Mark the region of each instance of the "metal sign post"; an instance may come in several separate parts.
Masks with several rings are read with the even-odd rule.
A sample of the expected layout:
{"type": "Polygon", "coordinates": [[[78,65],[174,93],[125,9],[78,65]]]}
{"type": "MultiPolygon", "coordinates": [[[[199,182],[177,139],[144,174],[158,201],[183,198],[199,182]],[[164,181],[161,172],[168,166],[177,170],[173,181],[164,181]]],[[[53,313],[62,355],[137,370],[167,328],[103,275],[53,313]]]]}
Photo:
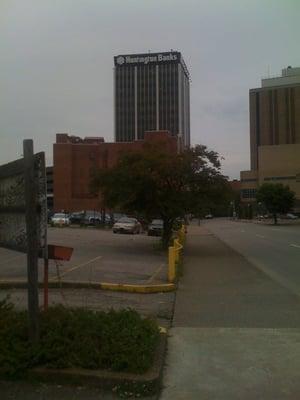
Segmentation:
{"type": "Polygon", "coordinates": [[[29,333],[31,341],[37,341],[39,336],[38,324],[39,320],[38,287],[38,256],[47,260],[47,208],[46,185],[45,156],[42,152],[34,155],[33,150],[33,140],[24,140],[23,145],[23,151],[24,157],[22,158],[0,166],[0,247],[6,248],[27,253],[28,297],[29,327],[29,333]]]}
{"type": "Polygon", "coordinates": [[[38,289],[38,256],[39,250],[38,235],[37,212],[37,203],[36,194],[37,192],[34,165],[33,140],[23,140],[24,164],[25,199],[25,214],[26,226],[27,248],[27,265],[28,287],[28,302],[29,324],[29,337],[31,341],[36,342],[39,338],[39,312],[38,289]]]}

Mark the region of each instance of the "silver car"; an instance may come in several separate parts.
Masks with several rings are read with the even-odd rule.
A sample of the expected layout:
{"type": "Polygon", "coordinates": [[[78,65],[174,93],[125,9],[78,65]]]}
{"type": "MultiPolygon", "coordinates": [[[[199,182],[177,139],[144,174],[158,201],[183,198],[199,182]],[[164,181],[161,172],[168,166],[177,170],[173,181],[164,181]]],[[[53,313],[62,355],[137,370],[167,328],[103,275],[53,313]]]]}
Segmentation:
{"type": "Polygon", "coordinates": [[[59,226],[66,226],[70,225],[70,219],[68,214],[62,213],[56,213],[52,216],[51,221],[51,225],[54,226],[58,225],[59,226]]]}
{"type": "Polygon", "coordinates": [[[137,219],[133,218],[125,217],[121,217],[113,226],[113,233],[128,233],[135,234],[136,232],[138,235],[141,231],[141,225],[140,223],[137,219]]]}

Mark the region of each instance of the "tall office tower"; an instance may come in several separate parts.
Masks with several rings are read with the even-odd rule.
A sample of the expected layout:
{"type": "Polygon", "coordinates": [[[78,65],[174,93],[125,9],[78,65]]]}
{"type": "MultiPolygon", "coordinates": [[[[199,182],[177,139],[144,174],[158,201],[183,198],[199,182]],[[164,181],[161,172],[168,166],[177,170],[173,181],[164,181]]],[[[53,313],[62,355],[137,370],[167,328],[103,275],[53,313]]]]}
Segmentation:
{"type": "Polygon", "coordinates": [[[278,77],[262,79],[262,83],[261,88],[251,89],[249,94],[250,116],[250,132],[251,170],[258,169],[258,150],[260,146],[293,144],[300,143],[300,68],[292,68],[290,66],[282,70],[282,75],[278,77]]]}
{"type": "Polygon", "coordinates": [[[256,192],[258,187],[265,182],[280,183],[287,185],[296,193],[296,201],[294,207],[294,211],[300,213],[300,68],[288,67],[282,70],[281,76],[272,78],[262,79],[262,83],[260,88],[251,89],[249,95],[250,121],[250,140],[251,170],[247,171],[241,171],[241,201],[248,203],[252,201],[256,201],[256,192]]]}
{"type": "Polygon", "coordinates": [[[180,52],[172,52],[120,55],[114,57],[115,70],[114,77],[115,121],[115,142],[125,142],[143,139],[145,131],[158,130],[169,130],[171,134],[180,137],[185,148],[190,146],[190,105],[189,82],[189,73],[180,52]]]}

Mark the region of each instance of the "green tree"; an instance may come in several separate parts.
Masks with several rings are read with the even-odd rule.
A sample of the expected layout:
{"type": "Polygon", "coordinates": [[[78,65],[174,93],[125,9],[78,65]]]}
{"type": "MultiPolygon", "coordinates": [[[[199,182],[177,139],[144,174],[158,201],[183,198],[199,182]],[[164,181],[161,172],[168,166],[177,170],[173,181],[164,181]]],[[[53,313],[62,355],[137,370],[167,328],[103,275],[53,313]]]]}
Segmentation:
{"type": "Polygon", "coordinates": [[[279,183],[275,184],[271,183],[265,183],[260,186],[257,192],[256,199],[258,203],[261,202],[273,216],[275,226],[277,223],[277,217],[278,213],[285,213],[289,211],[293,206],[295,199],[295,192],[291,191],[289,187],[279,183]]]}
{"type": "Polygon", "coordinates": [[[163,235],[163,246],[167,247],[171,238],[173,225],[177,218],[184,218],[187,214],[194,213],[202,205],[219,202],[223,191],[227,189],[227,182],[225,178],[220,172],[220,159],[218,154],[200,145],[177,154],[168,152],[163,146],[148,143],[139,151],[134,151],[123,153],[115,166],[109,169],[103,169],[96,172],[91,185],[94,190],[100,191],[106,207],[117,208],[127,213],[135,213],[149,220],[154,217],[162,218],[164,224],[163,235]]]}

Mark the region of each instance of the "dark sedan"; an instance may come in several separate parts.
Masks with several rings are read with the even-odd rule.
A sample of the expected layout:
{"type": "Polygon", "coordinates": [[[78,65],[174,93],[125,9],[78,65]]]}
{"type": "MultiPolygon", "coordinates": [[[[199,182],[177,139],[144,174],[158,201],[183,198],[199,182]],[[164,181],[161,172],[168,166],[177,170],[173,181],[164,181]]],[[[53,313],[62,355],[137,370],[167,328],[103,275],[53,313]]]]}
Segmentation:
{"type": "Polygon", "coordinates": [[[163,230],[163,221],[160,219],[155,219],[149,224],[148,229],[148,236],[162,236],[163,230]]]}

